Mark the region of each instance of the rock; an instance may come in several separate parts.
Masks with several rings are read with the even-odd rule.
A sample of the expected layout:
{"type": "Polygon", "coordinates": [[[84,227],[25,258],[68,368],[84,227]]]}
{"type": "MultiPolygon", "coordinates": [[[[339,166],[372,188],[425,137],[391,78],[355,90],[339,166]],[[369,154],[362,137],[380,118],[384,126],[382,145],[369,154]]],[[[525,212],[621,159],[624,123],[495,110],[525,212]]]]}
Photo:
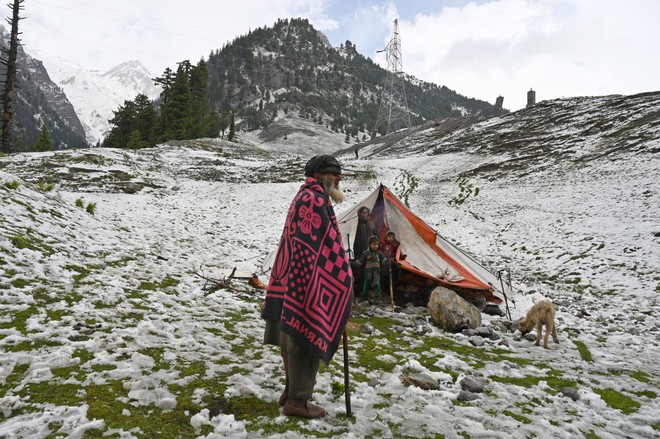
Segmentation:
{"type": "Polygon", "coordinates": [[[483,310],[482,312],[485,314],[489,315],[498,316],[505,316],[504,312],[500,309],[498,305],[492,304],[487,304],[483,310]]]}
{"type": "Polygon", "coordinates": [[[138,192],[143,189],[144,186],[145,185],[137,182],[132,182],[125,184],[121,189],[124,193],[129,194],[134,194],[138,192]]]}
{"type": "Polygon", "coordinates": [[[420,373],[409,373],[401,376],[401,380],[404,385],[408,386],[413,385],[417,387],[421,388],[425,390],[439,390],[440,386],[438,382],[434,379],[428,375],[420,373]]]}
{"type": "Polygon", "coordinates": [[[479,347],[479,346],[483,346],[485,343],[484,339],[482,337],[478,336],[472,336],[474,337],[470,337],[468,341],[473,345],[479,347]]]}
{"type": "Polygon", "coordinates": [[[480,326],[475,329],[477,335],[488,338],[489,337],[493,334],[493,329],[492,327],[480,326]]]}
{"type": "Polygon", "coordinates": [[[499,343],[497,344],[500,346],[507,346],[508,348],[509,344],[509,343],[507,339],[501,339],[499,343]]]}
{"type": "Polygon", "coordinates": [[[492,322],[494,328],[503,333],[505,333],[509,331],[510,324],[508,327],[502,322],[492,322]]]}
{"type": "Polygon", "coordinates": [[[462,334],[469,337],[477,335],[477,333],[475,329],[472,329],[468,328],[461,331],[462,334]]]}
{"type": "Polygon", "coordinates": [[[480,393],[484,392],[484,387],[485,387],[484,383],[480,380],[476,378],[467,376],[460,381],[461,388],[465,391],[473,393],[480,393]]]}
{"type": "Polygon", "coordinates": [[[375,328],[370,323],[366,323],[363,325],[362,332],[368,334],[373,334],[375,330],[375,328]]]}
{"type": "Polygon", "coordinates": [[[523,338],[529,341],[535,341],[536,339],[536,334],[535,332],[531,332],[524,335],[523,338]]]}
{"type": "Polygon", "coordinates": [[[457,397],[457,401],[462,402],[467,402],[475,400],[481,398],[477,394],[466,391],[461,391],[457,397]]]}
{"type": "Polygon", "coordinates": [[[454,292],[442,287],[437,287],[432,292],[427,306],[433,320],[441,328],[449,332],[456,333],[466,328],[476,328],[481,325],[481,314],[475,306],[466,301],[454,292]]]}
{"type": "Polygon", "coordinates": [[[578,389],[570,387],[567,387],[562,390],[562,394],[567,397],[571,398],[574,402],[580,399],[580,396],[578,392],[578,389]]]}

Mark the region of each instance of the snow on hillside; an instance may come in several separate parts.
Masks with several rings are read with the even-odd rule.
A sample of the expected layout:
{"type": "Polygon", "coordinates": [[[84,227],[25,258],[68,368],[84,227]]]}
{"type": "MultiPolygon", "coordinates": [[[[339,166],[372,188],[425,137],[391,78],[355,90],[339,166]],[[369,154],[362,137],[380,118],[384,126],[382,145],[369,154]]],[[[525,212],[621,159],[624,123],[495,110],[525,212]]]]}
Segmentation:
{"type": "Polygon", "coordinates": [[[658,155],[617,155],[577,166],[530,161],[524,171],[460,179],[461,171],[506,160],[507,153],[486,156],[465,150],[430,155],[434,141],[418,154],[355,158],[352,152],[342,155],[347,202],[335,209],[340,214],[384,182],[430,225],[492,268],[511,268],[516,291],[510,311],[516,320],[537,300],[550,297],[558,306],[557,322],[560,342],[546,350],[497,325],[503,318],[483,315],[484,323],[500,337],[475,348],[464,335],[443,333],[413,307],[393,314],[389,308],[355,307],[353,324],[373,323],[376,332],[349,332],[353,419],[346,421],[343,396],[335,390],[343,384],[341,351],[319,374],[314,399],[329,411],[323,420],[304,421],[282,417],[276,403],[283,386],[278,350],[261,345],[263,325],[259,315],[262,294],[237,281],[210,294],[193,269],[219,279],[235,267],[242,273],[260,273],[262,258],[276,247],[289,203],[301,181],[302,166],[310,153],[306,138],[293,138],[288,154],[254,145],[217,140],[185,142],[136,152],[108,149],[0,156],[0,348],[4,352],[0,364],[0,437],[14,438],[106,434],[129,438],[156,437],[331,437],[645,438],[658,437],[660,405],[660,307],[658,300],[660,191],[658,155]],[[483,380],[487,390],[470,403],[457,401],[465,376],[483,380]],[[411,372],[427,373],[441,384],[437,391],[405,386],[400,377],[411,372]],[[44,191],[47,182],[55,182],[55,191],[44,191]],[[94,202],[94,215],[84,212],[94,202]]]}
{"type": "Polygon", "coordinates": [[[152,80],[154,76],[138,61],[129,61],[114,67],[106,72],[101,72],[87,69],[75,63],[50,55],[37,52],[36,57],[42,60],[47,69],[51,79],[63,89],[67,97],[74,107],[82,123],[86,133],[88,142],[92,145],[103,140],[112,126],[107,121],[113,117],[113,112],[127,100],[134,100],[138,94],[144,94],[153,100],[159,97],[161,88],[155,85],[152,80]]]}

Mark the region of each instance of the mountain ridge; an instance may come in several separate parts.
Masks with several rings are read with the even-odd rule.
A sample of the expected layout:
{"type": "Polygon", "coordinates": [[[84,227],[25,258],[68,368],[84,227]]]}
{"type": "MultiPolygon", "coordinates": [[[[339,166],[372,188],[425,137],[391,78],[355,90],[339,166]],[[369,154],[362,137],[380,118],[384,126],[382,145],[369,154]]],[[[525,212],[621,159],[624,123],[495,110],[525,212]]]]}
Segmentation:
{"type": "MultiPolygon", "coordinates": [[[[47,70],[41,61],[31,56],[19,45],[17,52],[17,67],[16,92],[14,106],[13,125],[14,151],[25,151],[30,150],[36,142],[43,124],[48,128],[55,148],[86,147],[85,134],[82,124],[74,108],[61,88],[52,81],[47,70]]],[[[8,43],[9,35],[4,26],[0,24],[0,40],[5,47],[8,43]]],[[[5,64],[0,64],[0,83],[5,84],[6,68],[5,64]]]]}

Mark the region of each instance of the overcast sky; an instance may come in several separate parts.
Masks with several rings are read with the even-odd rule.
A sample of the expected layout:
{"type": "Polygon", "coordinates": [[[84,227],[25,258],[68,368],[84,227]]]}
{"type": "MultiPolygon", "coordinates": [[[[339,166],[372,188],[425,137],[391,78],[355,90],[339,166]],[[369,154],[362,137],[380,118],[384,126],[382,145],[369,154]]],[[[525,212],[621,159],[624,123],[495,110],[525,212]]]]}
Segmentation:
{"type": "MultiPolygon", "coordinates": [[[[420,79],[449,87],[461,94],[494,103],[498,95],[504,96],[504,108],[515,110],[525,107],[527,90],[535,89],[537,101],[572,96],[626,94],[660,90],[660,59],[658,45],[660,41],[660,0],[437,0],[370,1],[366,0],[189,0],[185,2],[158,0],[25,0],[20,23],[24,48],[70,60],[90,69],[106,70],[124,61],[139,59],[155,76],[184,59],[196,62],[234,38],[258,27],[271,26],[280,18],[307,17],[315,28],[325,33],[334,47],[350,39],[362,54],[387,67],[384,57],[376,51],[384,48],[391,37],[394,19],[398,18],[404,71],[420,79]]],[[[0,8],[3,19],[11,13],[4,4],[0,8]]]]}

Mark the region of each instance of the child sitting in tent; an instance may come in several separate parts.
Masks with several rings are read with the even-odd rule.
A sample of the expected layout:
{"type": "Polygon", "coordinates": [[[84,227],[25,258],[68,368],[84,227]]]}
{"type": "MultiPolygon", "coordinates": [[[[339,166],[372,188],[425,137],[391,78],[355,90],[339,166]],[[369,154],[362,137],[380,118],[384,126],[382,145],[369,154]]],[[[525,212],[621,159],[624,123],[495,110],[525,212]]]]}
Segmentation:
{"type": "Polygon", "coordinates": [[[362,293],[362,299],[379,300],[381,292],[380,283],[380,278],[381,266],[385,265],[388,261],[380,250],[380,242],[377,236],[371,236],[368,241],[369,245],[368,249],[364,251],[359,260],[355,261],[359,267],[364,266],[364,283],[362,293]]]}
{"type": "MultiPolygon", "coordinates": [[[[398,264],[393,262],[396,262],[396,257],[400,244],[396,237],[395,233],[391,230],[389,230],[386,235],[385,243],[380,247],[383,253],[390,263],[381,268],[381,285],[385,285],[385,288],[389,288],[390,284],[390,273],[392,276],[392,287],[396,287],[399,278],[400,268],[398,264]]],[[[407,256],[402,253],[398,259],[404,260],[407,256]]]]}

